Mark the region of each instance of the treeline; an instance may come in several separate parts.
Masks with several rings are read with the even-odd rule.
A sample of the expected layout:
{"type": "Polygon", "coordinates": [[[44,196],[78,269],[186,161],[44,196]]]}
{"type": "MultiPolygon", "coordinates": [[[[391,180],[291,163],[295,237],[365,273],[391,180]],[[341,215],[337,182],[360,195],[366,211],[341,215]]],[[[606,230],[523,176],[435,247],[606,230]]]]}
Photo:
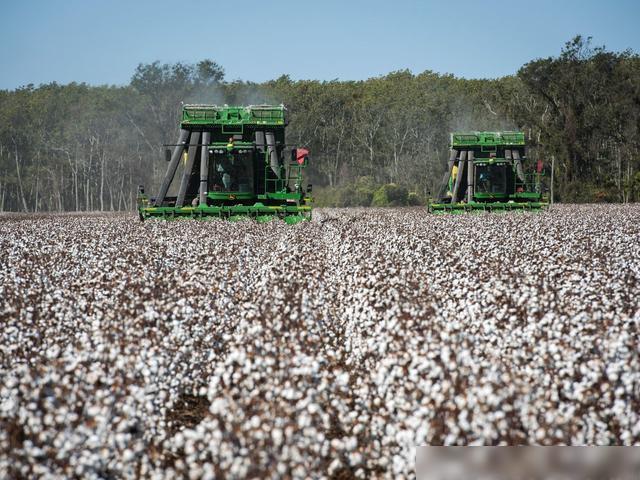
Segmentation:
{"type": "Polygon", "coordinates": [[[196,64],[139,64],[128,86],[90,86],[82,84],[28,86],[11,91],[0,91],[0,211],[124,210],[134,208],[136,186],[144,183],[152,194],[160,182],[165,169],[163,145],[176,142],[181,103],[255,104],[260,103],[285,103],[290,113],[289,141],[312,151],[309,176],[320,205],[421,204],[437,187],[445,168],[450,131],[524,129],[530,146],[530,156],[544,160],[548,173],[554,159],[556,200],[569,202],[616,201],[640,201],[640,59],[634,52],[611,52],[601,47],[591,47],[589,39],[577,37],[565,45],[558,57],[535,60],[525,65],[515,75],[493,80],[469,80],[427,71],[416,75],[406,70],[363,81],[292,81],[287,75],[261,84],[241,81],[225,81],[223,67],[208,59],[196,64]]]}

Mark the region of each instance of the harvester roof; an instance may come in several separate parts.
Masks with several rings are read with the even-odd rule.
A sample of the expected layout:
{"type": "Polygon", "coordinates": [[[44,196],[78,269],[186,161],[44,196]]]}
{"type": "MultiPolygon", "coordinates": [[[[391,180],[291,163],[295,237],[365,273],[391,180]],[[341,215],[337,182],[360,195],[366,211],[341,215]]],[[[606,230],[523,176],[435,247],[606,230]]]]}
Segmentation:
{"type": "Polygon", "coordinates": [[[451,133],[451,148],[458,149],[465,147],[502,146],[525,146],[525,138],[522,132],[509,131],[497,132],[475,131],[473,132],[455,132],[451,133]]]}
{"type": "Polygon", "coordinates": [[[250,125],[272,127],[283,127],[287,125],[286,112],[286,108],[282,105],[258,105],[240,106],[196,104],[188,104],[183,106],[181,124],[182,128],[214,126],[227,126],[250,125]]]}

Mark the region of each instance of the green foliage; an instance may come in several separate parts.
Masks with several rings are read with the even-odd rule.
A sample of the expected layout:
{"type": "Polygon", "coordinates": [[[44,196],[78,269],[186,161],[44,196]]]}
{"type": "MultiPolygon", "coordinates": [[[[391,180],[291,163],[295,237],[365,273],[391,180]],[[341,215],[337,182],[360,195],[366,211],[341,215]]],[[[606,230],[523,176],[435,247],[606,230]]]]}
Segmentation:
{"type": "Polygon", "coordinates": [[[610,184],[598,185],[591,182],[579,182],[575,181],[570,183],[565,184],[559,194],[557,199],[565,203],[603,203],[614,202],[618,200],[616,189],[616,185],[610,184]]]}
{"type": "Polygon", "coordinates": [[[347,184],[337,188],[327,187],[318,189],[314,196],[314,205],[318,207],[366,207],[370,206],[375,192],[378,188],[372,177],[360,177],[353,183],[347,184]]]}
{"type": "Polygon", "coordinates": [[[327,187],[318,189],[314,196],[314,204],[318,207],[355,207],[421,205],[423,202],[416,193],[409,194],[406,188],[395,184],[390,184],[382,185],[376,184],[373,177],[360,177],[353,183],[347,184],[338,188],[327,187]]]}
{"type": "Polygon", "coordinates": [[[337,198],[335,206],[340,207],[352,207],[357,206],[355,200],[355,190],[353,185],[349,184],[337,189],[337,198]]]}
{"type": "Polygon", "coordinates": [[[578,36],[566,43],[559,57],[535,60],[522,67],[518,75],[531,99],[527,109],[517,111],[518,122],[530,127],[535,138],[539,140],[537,153],[544,157],[556,156],[559,190],[564,199],[578,201],[603,201],[624,200],[622,186],[629,170],[638,171],[637,153],[640,143],[638,128],[640,120],[640,58],[628,51],[619,53],[609,52],[603,47],[592,47],[590,38],[578,36]]]}
{"type": "Polygon", "coordinates": [[[414,206],[422,206],[426,205],[426,201],[424,199],[419,193],[415,192],[409,192],[407,199],[407,205],[414,206]]]}
{"type": "Polygon", "coordinates": [[[378,189],[374,194],[372,202],[373,206],[381,207],[394,206],[404,206],[408,204],[408,196],[409,196],[407,188],[396,184],[385,184],[378,189]]]}
{"type": "Polygon", "coordinates": [[[143,94],[154,95],[159,91],[179,93],[184,94],[199,88],[221,83],[224,78],[224,69],[214,61],[207,59],[193,65],[179,62],[174,64],[161,64],[157,61],[150,64],[139,64],[136,69],[131,81],[131,86],[143,94]]]}
{"type": "Polygon", "coordinates": [[[640,172],[636,172],[634,176],[629,178],[625,183],[624,188],[625,194],[630,201],[640,201],[640,172]]]}
{"type": "Polygon", "coordinates": [[[455,130],[488,130],[521,129],[526,133],[530,159],[542,158],[548,167],[555,157],[555,191],[557,201],[640,201],[640,58],[632,52],[610,52],[601,47],[592,47],[589,38],[577,37],[566,44],[557,57],[535,60],[524,65],[516,75],[493,80],[468,80],[426,71],[415,75],[406,69],[363,81],[294,81],[287,75],[259,84],[240,81],[224,82],[224,69],[211,59],[194,64],[139,64],[127,87],[92,87],[82,84],[28,86],[11,91],[0,91],[0,210],[61,210],[132,209],[137,185],[142,183],[153,197],[165,171],[163,144],[171,144],[176,141],[181,102],[224,103],[232,104],[285,103],[290,119],[287,142],[310,149],[309,181],[315,185],[314,196],[317,206],[422,205],[429,193],[438,191],[448,156],[448,133],[455,130]]]}
{"type": "Polygon", "coordinates": [[[371,205],[377,186],[373,177],[367,176],[357,178],[354,185],[353,192],[353,203],[357,206],[367,207],[371,205]]]}
{"type": "Polygon", "coordinates": [[[314,207],[333,207],[337,206],[336,204],[337,194],[337,190],[333,188],[329,187],[319,187],[314,189],[313,196],[313,203],[314,207]]]}

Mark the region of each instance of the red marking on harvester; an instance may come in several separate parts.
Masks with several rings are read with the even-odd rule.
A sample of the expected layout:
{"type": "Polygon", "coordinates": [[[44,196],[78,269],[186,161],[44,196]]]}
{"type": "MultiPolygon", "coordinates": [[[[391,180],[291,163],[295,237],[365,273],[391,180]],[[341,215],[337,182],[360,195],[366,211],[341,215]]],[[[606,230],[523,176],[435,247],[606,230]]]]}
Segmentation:
{"type": "Polygon", "coordinates": [[[303,165],[305,161],[305,159],[309,153],[308,149],[302,148],[298,148],[296,152],[296,158],[297,162],[299,165],[303,165]]]}

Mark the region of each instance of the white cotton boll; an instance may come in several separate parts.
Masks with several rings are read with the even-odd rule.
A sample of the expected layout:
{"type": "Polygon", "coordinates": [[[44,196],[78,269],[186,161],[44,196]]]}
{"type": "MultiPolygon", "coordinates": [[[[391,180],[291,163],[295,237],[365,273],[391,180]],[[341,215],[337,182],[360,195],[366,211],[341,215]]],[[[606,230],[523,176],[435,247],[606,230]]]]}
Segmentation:
{"type": "Polygon", "coordinates": [[[96,417],[100,415],[102,408],[98,405],[91,405],[86,411],[88,416],[91,417],[96,417]]]}
{"type": "Polygon", "coordinates": [[[344,441],[344,446],[345,450],[350,451],[351,451],[355,450],[358,444],[357,438],[355,437],[347,437],[344,441]]]}
{"type": "Polygon", "coordinates": [[[331,475],[338,471],[338,469],[342,466],[342,462],[339,458],[335,458],[330,464],[328,470],[329,475],[331,475]]]}
{"type": "Polygon", "coordinates": [[[348,457],[349,463],[352,466],[356,466],[360,465],[363,461],[363,455],[358,452],[351,452],[353,453],[349,453],[348,457]]]}
{"type": "Polygon", "coordinates": [[[49,348],[47,350],[46,355],[48,359],[53,359],[57,358],[60,352],[60,350],[59,346],[54,344],[49,348]]]}
{"type": "Polygon", "coordinates": [[[297,421],[298,426],[302,429],[309,427],[312,423],[312,417],[305,412],[303,412],[299,414],[297,421]]]}
{"type": "Polygon", "coordinates": [[[256,429],[260,427],[261,421],[260,417],[256,415],[252,416],[249,423],[250,427],[251,428],[256,429]]]}
{"type": "Polygon", "coordinates": [[[344,443],[341,439],[335,438],[331,440],[331,447],[336,450],[340,451],[340,450],[344,449],[344,443]]]}
{"type": "Polygon", "coordinates": [[[353,430],[352,430],[355,435],[359,435],[361,433],[365,430],[365,426],[360,423],[359,423],[354,426],[353,430]]]}
{"type": "Polygon", "coordinates": [[[347,387],[349,384],[349,375],[347,372],[343,372],[336,376],[336,381],[337,385],[344,387],[347,387]]]}
{"type": "Polygon", "coordinates": [[[181,431],[173,437],[172,442],[175,447],[175,448],[179,449],[183,447],[184,445],[184,436],[181,431]]]}
{"type": "Polygon", "coordinates": [[[577,444],[631,444],[640,434],[640,421],[631,403],[638,381],[633,328],[639,316],[628,312],[629,299],[640,295],[633,274],[640,272],[638,205],[562,205],[538,214],[436,216],[419,209],[317,209],[313,221],[290,227],[280,222],[133,222],[131,215],[41,216],[37,219],[0,221],[4,263],[0,271],[0,291],[6,320],[0,329],[0,350],[6,354],[0,364],[0,414],[28,433],[22,449],[30,463],[16,461],[15,471],[22,476],[87,478],[103,470],[118,478],[261,477],[354,475],[411,478],[414,466],[412,446],[434,443],[548,443],[568,440],[577,444]]]}
{"type": "Polygon", "coordinates": [[[86,377],[86,380],[89,384],[93,384],[97,383],[100,378],[100,374],[99,373],[95,371],[92,371],[88,373],[86,377]]]}
{"type": "Polygon", "coordinates": [[[122,454],[122,460],[124,463],[128,463],[134,460],[135,459],[135,455],[134,452],[126,448],[122,454]]]}
{"type": "Polygon", "coordinates": [[[278,446],[282,445],[283,439],[283,434],[282,430],[278,428],[274,428],[271,432],[271,437],[275,445],[278,446]]]}
{"type": "Polygon", "coordinates": [[[16,411],[17,407],[17,404],[13,398],[8,398],[5,400],[1,402],[3,403],[0,403],[0,410],[4,415],[8,416],[12,414],[16,411]]]}
{"type": "Polygon", "coordinates": [[[225,412],[227,407],[227,402],[225,399],[221,398],[216,398],[216,399],[212,401],[209,410],[212,414],[221,414],[225,412]]]}
{"type": "Polygon", "coordinates": [[[196,452],[196,448],[194,442],[191,440],[187,440],[184,445],[184,449],[185,453],[187,456],[191,456],[196,452]]]}
{"type": "Polygon", "coordinates": [[[51,426],[55,424],[55,416],[50,413],[46,413],[43,418],[43,421],[44,425],[49,426],[51,426]]]}
{"type": "Polygon", "coordinates": [[[396,428],[391,424],[387,424],[385,428],[385,434],[390,437],[396,436],[395,435],[396,431],[396,428]]]}
{"type": "Polygon", "coordinates": [[[203,470],[197,463],[193,462],[191,462],[189,468],[188,475],[190,480],[194,480],[201,479],[203,476],[203,470]]]}

